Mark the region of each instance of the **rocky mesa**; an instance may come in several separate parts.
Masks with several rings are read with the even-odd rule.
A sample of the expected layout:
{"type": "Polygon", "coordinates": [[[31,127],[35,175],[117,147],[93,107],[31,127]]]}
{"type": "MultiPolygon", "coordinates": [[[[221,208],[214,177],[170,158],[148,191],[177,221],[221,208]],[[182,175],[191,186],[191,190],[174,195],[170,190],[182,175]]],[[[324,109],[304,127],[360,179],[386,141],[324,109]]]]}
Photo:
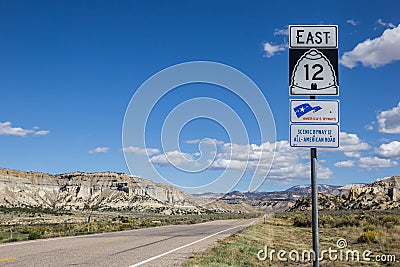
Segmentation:
{"type": "Polygon", "coordinates": [[[0,168],[0,206],[11,207],[30,207],[34,206],[46,208],[65,210],[82,210],[86,209],[107,210],[152,210],[165,211],[169,208],[173,207],[185,210],[190,210],[195,211],[201,208],[194,197],[171,186],[153,183],[151,181],[121,173],[108,172],[94,173],[86,173],[78,172],[56,175],[34,172],[25,172],[14,170],[0,168]]]}

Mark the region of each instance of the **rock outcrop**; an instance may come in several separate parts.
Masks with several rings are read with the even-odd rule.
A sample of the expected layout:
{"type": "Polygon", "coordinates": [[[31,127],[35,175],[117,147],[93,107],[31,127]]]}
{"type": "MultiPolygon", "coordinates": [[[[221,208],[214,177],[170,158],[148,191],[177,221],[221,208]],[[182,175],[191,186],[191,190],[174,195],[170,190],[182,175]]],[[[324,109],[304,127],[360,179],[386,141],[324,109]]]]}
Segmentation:
{"type": "Polygon", "coordinates": [[[169,207],[178,207],[184,209],[188,209],[197,210],[199,206],[194,197],[168,185],[157,184],[147,180],[136,177],[132,177],[126,174],[109,172],[95,173],[86,173],[78,172],[56,175],[33,172],[25,172],[0,168],[0,206],[11,207],[38,206],[37,207],[67,210],[82,210],[86,209],[107,210],[144,209],[161,209],[161,211],[169,207]]]}
{"type": "MultiPolygon", "coordinates": [[[[340,196],[336,196],[327,194],[319,194],[318,198],[319,209],[334,209],[332,210],[351,209],[376,210],[383,210],[400,209],[400,176],[394,176],[374,183],[365,185],[361,187],[351,188],[349,192],[340,196]]],[[[307,210],[311,210],[311,199],[308,197],[297,200],[294,206],[288,209],[290,211],[307,210]]]]}

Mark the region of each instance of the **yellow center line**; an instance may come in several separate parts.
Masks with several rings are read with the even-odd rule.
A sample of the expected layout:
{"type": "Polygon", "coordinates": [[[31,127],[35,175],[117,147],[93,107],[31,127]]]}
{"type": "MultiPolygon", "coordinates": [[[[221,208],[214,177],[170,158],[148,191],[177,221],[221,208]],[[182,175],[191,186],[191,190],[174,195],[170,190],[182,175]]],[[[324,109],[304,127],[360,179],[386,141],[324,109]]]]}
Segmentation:
{"type": "Polygon", "coordinates": [[[8,257],[0,259],[0,264],[2,262],[14,260],[18,257],[15,256],[13,257],[8,257]]]}

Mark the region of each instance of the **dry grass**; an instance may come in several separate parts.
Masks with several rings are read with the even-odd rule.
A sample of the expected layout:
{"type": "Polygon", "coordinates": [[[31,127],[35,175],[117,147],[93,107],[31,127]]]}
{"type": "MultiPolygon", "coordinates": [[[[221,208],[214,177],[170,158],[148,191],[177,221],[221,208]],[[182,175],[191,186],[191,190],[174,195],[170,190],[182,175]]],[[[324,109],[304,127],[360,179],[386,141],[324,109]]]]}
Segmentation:
{"type": "Polygon", "coordinates": [[[218,213],[205,213],[200,215],[196,214],[169,215],[129,211],[110,212],[102,211],[88,211],[64,212],[42,210],[37,208],[33,209],[9,208],[0,207],[0,243],[26,240],[31,239],[48,238],[89,234],[116,231],[130,230],[134,229],[164,225],[181,224],[192,224],[215,220],[232,219],[253,218],[259,216],[259,214],[218,213]],[[90,226],[87,222],[89,215],[91,219],[90,226]],[[14,233],[11,240],[10,229],[14,233]]]}
{"type": "MultiPolygon", "coordinates": [[[[295,214],[286,214],[282,216],[279,215],[269,219],[265,224],[261,223],[250,227],[239,233],[231,237],[217,243],[214,247],[199,254],[192,256],[183,266],[187,267],[202,266],[270,266],[278,267],[283,266],[312,266],[312,263],[296,262],[290,260],[287,262],[279,262],[276,253],[274,255],[274,261],[271,262],[268,258],[264,261],[258,260],[257,255],[258,251],[267,245],[269,253],[273,248],[277,251],[282,250],[289,251],[294,249],[300,252],[312,249],[312,239],[311,228],[307,227],[299,227],[293,226],[293,223],[295,214]]],[[[346,239],[348,246],[341,250],[345,253],[349,250],[359,250],[361,259],[364,250],[368,250],[372,251],[374,255],[395,255],[398,262],[389,262],[383,263],[363,261],[329,261],[326,254],[325,259],[321,262],[321,266],[333,267],[374,266],[400,266],[400,225],[391,226],[377,225],[375,231],[380,233],[374,240],[368,243],[361,243],[358,239],[365,232],[363,222],[356,226],[352,226],[332,227],[320,226],[320,251],[330,248],[337,249],[337,239],[346,239]]],[[[332,215],[335,221],[343,218],[343,211],[332,215]]],[[[389,216],[395,216],[396,219],[400,219],[400,217],[397,213],[389,216]]],[[[372,211],[367,213],[375,216],[372,211]]],[[[371,255],[371,259],[375,258],[371,255]]]]}

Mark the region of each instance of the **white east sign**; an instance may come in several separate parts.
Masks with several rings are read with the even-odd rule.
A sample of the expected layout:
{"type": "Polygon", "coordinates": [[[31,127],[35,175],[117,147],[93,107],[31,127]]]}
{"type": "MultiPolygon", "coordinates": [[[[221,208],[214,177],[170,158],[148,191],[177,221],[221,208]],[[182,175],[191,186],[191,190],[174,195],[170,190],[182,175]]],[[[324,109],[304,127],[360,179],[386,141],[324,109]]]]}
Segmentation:
{"type": "Polygon", "coordinates": [[[334,124],[339,123],[339,100],[290,100],[290,119],[291,123],[303,123],[334,124]]]}
{"type": "Polygon", "coordinates": [[[290,127],[290,143],[291,147],[312,147],[339,148],[339,125],[326,125],[304,124],[291,124],[290,127]]]}
{"type": "Polygon", "coordinates": [[[289,25],[290,37],[290,44],[289,48],[338,48],[338,34],[337,36],[338,29],[337,25],[289,25]]]}

